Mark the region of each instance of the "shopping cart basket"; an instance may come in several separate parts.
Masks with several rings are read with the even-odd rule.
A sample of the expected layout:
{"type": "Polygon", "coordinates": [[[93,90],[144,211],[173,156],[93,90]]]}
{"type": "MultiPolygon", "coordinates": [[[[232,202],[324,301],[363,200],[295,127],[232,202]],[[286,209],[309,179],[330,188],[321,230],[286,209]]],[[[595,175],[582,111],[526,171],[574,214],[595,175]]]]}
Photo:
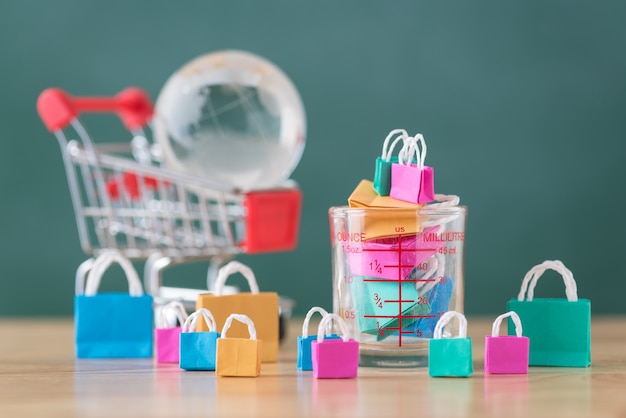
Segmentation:
{"type": "Polygon", "coordinates": [[[161,273],[166,267],[181,263],[209,260],[208,283],[209,290],[219,266],[239,253],[249,254],[290,250],[296,247],[301,206],[301,193],[294,181],[288,181],[280,187],[270,190],[244,191],[163,166],[158,144],[149,143],[147,134],[153,115],[153,106],[147,94],[135,87],[126,89],[113,97],[73,97],[60,89],[50,88],[40,94],[37,104],[38,112],[45,125],[56,136],[61,149],[82,249],[91,257],[77,268],[77,283],[81,282],[93,264],[94,257],[103,251],[118,251],[131,260],[145,260],[144,277],[146,290],[160,303],[174,299],[194,301],[198,291],[187,289],[161,286],[161,273]],[[105,112],[117,114],[131,135],[127,143],[94,144],[78,117],[85,112],[105,112]],[[68,140],[67,130],[77,134],[78,140],[68,140]]]}

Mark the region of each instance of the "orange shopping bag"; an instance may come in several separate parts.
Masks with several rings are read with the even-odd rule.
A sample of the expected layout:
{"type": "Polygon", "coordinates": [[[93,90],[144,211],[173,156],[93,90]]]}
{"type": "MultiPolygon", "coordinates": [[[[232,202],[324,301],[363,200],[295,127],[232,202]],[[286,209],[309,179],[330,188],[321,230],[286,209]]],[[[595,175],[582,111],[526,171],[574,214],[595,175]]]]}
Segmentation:
{"type": "Polygon", "coordinates": [[[362,180],[349,197],[348,201],[350,208],[360,208],[367,209],[363,216],[362,226],[368,240],[376,238],[393,237],[398,236],[398,229],[402,227],[402,234],[413,234],[421,232],[420,218],[418,212],[423,205],[403,201],[392,198],[388,196],[379,196],[374,189],[372,181],[362,180]]]}
{"type": "MultiPolygon", "coordinates": [[[[213,293],[199,294],[196,304],[196,310],[203,308],[209,309],[213,313],[218,329],[223,327],[230,314],[239,313],[248,316],[255,324],[257,338],[263,341],[262,362],[274,362],[278,361],[279,335],[279,300],[277,292],[260,292],[253,272],[248,266],[236,261],[232,261],[221,268],[218,272],[213,293]],[[230,275],[237,272],[242,274],[248,282],[251,291],[234,294],[224,295],[223,291],[226,280],[230,275]]],[[[245,325],[240,323],[234,323],[229,332],[230,337],[248,338],[248,331],[245,325]]],[[[200,330],[206,330],[204,325],[200,324],[200,330]]]]}
{"type": "Polygon", "coordinates": [[[253,321],[245,315],[239,314],[231,314],[226,320],[221,333],[221,337],[217,339],[216,375],[221,376],[240,376],[255,377],[260,374],[261,366],[261,357],[263,342],[257,339],[257,335],[253,321]],[[247,325],[247,332],[250,337],[242,338],[226,338],[227,332],[231,326],[233,319],[239,321],[241,325],[247,325]]]}

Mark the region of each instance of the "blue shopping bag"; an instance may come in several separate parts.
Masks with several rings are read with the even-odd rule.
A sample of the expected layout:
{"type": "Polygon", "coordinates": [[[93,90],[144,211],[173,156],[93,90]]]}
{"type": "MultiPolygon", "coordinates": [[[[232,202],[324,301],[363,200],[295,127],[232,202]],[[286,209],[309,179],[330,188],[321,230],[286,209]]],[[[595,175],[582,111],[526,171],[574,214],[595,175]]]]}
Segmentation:
{"type": "Polygon", "coordinates": [[[205,308],[200,308],[189,316],[183,325],[180,337],[180,360],[179,364],[180,368],[187,370],[206,370],[213,371],[216,367],[216,354],[217,340],[221,335],[215,330],[217,329],[215,319],[211,312],[205,308]],[[202,331],[196,332],[197,328],[197,322],[201,316],[205,321],[208,331],[202,331]]]}
{"type": "MultiPolygon", "coordinates": [[[[320,307],[313,307],[306,314],[302,329],[302,335],[297,337],[297,369],[305,371],[312,371],[312,360],[311,343],[317,340],[317,335],[309,336],[308,331],[309,323],[311,318],[314,313],[320,313],[324,319],[328,314],[327,311],[320,307]]],[[[326,331],[325,340],[340,339],[340,336],[331,333],[331,325],[330,322],[326,331]]]]}
{"type": "Polygon", "coordinates": [[[107,251],[96,259],[89,273],[84,290],[78,285],[74,303],[76,357],[81,358],[148,358],[152,356],[153,348],[153,301],[151,296],[144,294],[140,280],[130,261],[116,251],[107,251]],[[129,284],[129,293],[97,293],[101,278],[104,273],[113,262],[118,263],[124,271],[129,284]]]}

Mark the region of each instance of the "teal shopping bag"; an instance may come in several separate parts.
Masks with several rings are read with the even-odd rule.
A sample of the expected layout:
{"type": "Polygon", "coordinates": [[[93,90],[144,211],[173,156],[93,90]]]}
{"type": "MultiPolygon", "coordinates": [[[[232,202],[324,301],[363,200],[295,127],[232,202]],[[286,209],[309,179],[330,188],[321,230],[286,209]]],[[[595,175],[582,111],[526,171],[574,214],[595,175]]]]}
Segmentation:
{"type": "Polygon", "coordinates": [[[180,347],[179,364],[180,368],[187,370],[206,370],[213,371],[216,367],[216,359],[217,339],[221,337],[218,332],[215,320],[211,312],[205,308],[200,308],[189,316],[183,325],[180,337],[180,347]],[[197,331],[197,322],[201,316],[205,321],[208,331],[197,331]]]}
{"type": "Polygon", "coordinates": [[[367,276],[353,276],[352,288],[355,296],[354,300],[358,322],[360,332],[375,335],[378,341],[397,334],[399,327],[404,328],[412,325],[421,316],[430,312],[430,305],[426,303],[420,303],[419,295],[414,282],[401,280],[388,280],[367,276]]]}
{"type": "Polygon", "coordinates": [[[75,338],[76,354],[78,358],[147,358],[152,356],[153,348],[153,301],[151,296],[144,294],[138,275],[130,262],[118,252],[109,251],[100,255],[95,261],[89,273],[84,289],[81,282],[77,283],[74,312],[75,318],[75,338]],[[118,263],[123,269],[129,284],[129,293],[97,293],[102,275],[113,262],[118,263]]]}
{"type": "MultiPolygon", "coordinates": [[[[530,339],[529,366],[589,367],[591,363],[591,305],[589,299],[579,299],[577,295],[577,288],[572,273],[558,260],[548,260],[532,268],[524,277],[519,295],[507,303],[507,310],[516,312],[524,325],[523,335],[530,339]],[[534,298],[534,288],[539,278],[548,268],[561,274],[565,285],[567,298],[534,298]]],[[[509,322],[509,334],[512,335],[513,325],[509,322]]]]}
{"type": "Polygon", "coordinates": [[[392,163],[398,163],[398,158],[391,155],[396,145],[400,140],[404,140],[408,135],[406,131],[402,129],[395,129],[390,132],[384,141],[381,155],[377,157],[375,165],[375,171],[373,183],[374,190],[381,196],[388,196],[390,192],[391,182],[391,169],[392,163]],[[389,144],[394,135],[397,135],[393,141],[389,144]]]}
{"type": "Polygon", "coordinates": [[[455,311],[448,311],[442,315],[435,327],[434,336],[429,342],[428,365],[430,377],[467,377],[471,376],[473,372],[472,349],[472,343],[471,339],[467,337],[467,321],[464,315],[455,311]],[[459,337],[443,338],[443,330],[450,320],[456,317],[459,322],[459,337]]]}

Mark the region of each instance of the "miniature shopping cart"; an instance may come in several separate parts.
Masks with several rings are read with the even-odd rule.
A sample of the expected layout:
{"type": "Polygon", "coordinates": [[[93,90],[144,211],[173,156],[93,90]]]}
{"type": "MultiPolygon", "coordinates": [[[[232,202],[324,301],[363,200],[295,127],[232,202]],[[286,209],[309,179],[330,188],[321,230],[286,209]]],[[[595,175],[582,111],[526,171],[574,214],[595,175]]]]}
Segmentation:
{"type": "Polygon", "coordinates": [[[82,281],[100,252],[114,250],[133,260],[145,260],[144,277],[146,290],[160,303],[175,299],[193,302],[199,292],[191,289],[161,286],[161,271],[176,264],[208,260],[207,288],[212,290],[212,282],[219,267],[239,253],[249,254],[290,250],[296,247],[301,206],[301,192],[292,180],[275,189],[244,192],[238,189],[164,166],[158,144],[150,144],[147,134],[153,115],[153,106],[147,94],[138,88],[128,88],[113,97],[73,97],[59,89],[46,89],[39,97],[37,107],[40,116],[47,128],[55,134],[61,149],[82,248],[91,257],[78,267],[77,283],[82,281]],[[108,112],[117,114],[131,135],[127,143],[94,144],[78,117],[85,112],[108,112]],[[79,140],[68,140],[67,131],[73,131],[79,140]]]}

